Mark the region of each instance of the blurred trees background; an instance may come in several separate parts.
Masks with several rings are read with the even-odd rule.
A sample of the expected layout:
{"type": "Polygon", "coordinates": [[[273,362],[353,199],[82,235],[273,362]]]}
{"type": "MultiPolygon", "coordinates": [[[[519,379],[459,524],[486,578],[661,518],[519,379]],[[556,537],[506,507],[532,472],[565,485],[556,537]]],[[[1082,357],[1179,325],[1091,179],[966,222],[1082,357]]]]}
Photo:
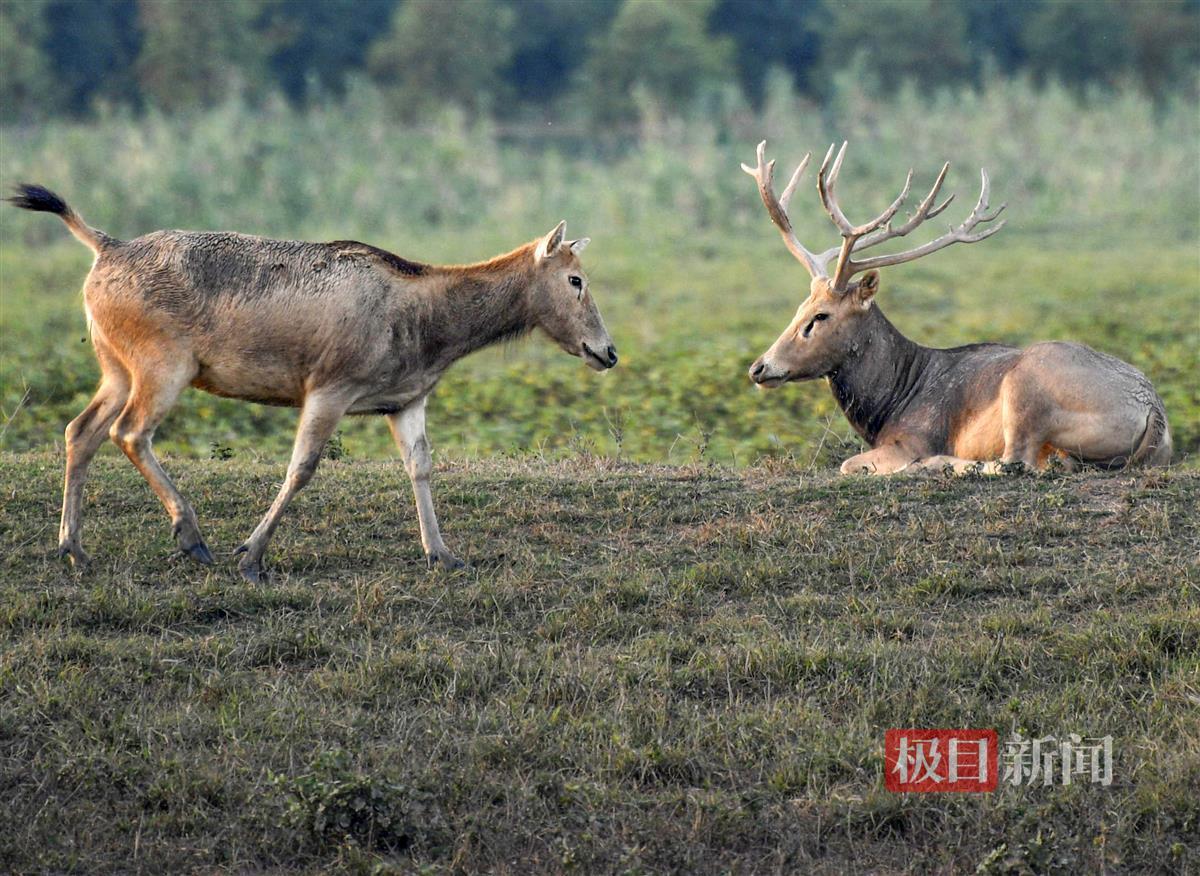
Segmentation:
{"type": "Polygon", "coordinates": [[[342,92],[354,77],[370,79],[391,95],[395,111],[408,118],[447,104],[510,121],[555,117],[608,125],[637,117],[639,95],[679,111],[708,94],[735,89],[757,106],[772,68],[782,71],[799,93],[820,102],[835,77],[852,70],[872,91],[889,92],[908,80],[925,90],[978,84],[987,76],[1031,75],[1037,82],[1058,81],[1081,94],[1133,82],[1158,101],[1180,89],[1194,92],[1200,53],[1200,0],[584,0],[155,0],[0,0],[0,112],[7,123],[61,115],[85,116],[115,105],[174,112],[213,104],[235,93],[253,101],[278,92],[297,104],[342,92]]]}

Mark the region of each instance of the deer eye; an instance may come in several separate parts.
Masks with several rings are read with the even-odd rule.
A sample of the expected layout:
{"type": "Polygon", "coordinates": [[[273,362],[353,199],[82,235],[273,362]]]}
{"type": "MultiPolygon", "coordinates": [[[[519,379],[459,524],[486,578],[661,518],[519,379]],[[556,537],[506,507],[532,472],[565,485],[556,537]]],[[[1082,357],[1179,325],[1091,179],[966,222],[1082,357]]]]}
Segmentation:
{"type": "Polygon", "coordinates": [[[571,286],[577,289],[582,289],[582,278],[576,275],[572,275],[568,278],[571,286]]]}
{"type": "Polygon", "coordinates": [[[814,326],[817,322],[827,320],[829,315],[826,313],[817,313],[804,328],[802,335],[805,338],[809,338],[814,326]]]}

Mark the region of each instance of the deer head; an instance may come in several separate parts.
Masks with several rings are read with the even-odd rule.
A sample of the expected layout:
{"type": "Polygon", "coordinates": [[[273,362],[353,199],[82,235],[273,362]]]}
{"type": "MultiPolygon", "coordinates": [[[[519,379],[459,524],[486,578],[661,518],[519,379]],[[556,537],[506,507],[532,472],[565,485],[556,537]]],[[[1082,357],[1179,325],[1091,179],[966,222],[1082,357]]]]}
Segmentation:
{"type": "Polygon", "coordinates": [[[594,300],[590,294],[587,275],[582,268],[579,257],[591,239],[565,240],[565,221],[563,221],[537,243],[534,253],[535,274],[528,293],[537,325],[566,352],[579,357],[594,370],[602,371],[617,365],[617,353],[594,300]]]}
{"type": "Polygon", "coordinates": [[[981,170],[981,191],[975,207],[964,222],[928,243],[900,253],[857,259],[856,254],[894,238],[904,237],[928,219],[938,216],[953,201],[953,194],[937,205],[937,198],[950,165],[944,164],[932,187],[908,219],[895,227],[892,221],[909,194],[914,173],[910,170],[900,195],[880,215],[858,226],[848,221],[836,198],[836,185],[847,148],[845,141],[835,155],[831,144],[818,173],[817,187],[822,204],[843,238],[839,246],[814,254],[796,238],[786,208],[812,156],[806,154],[779,198],[773,192],[774,161],[765,161],[765,140],[757,146],[757,167],[741,166],[744,171],[755,178],[763,204],[789,250],[811,275],[810,293],[783,334],[750,368],[750,377],[758,386],[771,387],[790,381],[818,378],[837,370],[849,349],[854,345],[879,288],[878,268],[914,260],[955,243],[974,243],[993,235],[1005,225],[1004,221],[975,233],[975,226],[995,220],[1005,204],[988,214],[990,183],[986,171],[981,170]],[[828,265],[836,258],[832,275],[828,265]]]}

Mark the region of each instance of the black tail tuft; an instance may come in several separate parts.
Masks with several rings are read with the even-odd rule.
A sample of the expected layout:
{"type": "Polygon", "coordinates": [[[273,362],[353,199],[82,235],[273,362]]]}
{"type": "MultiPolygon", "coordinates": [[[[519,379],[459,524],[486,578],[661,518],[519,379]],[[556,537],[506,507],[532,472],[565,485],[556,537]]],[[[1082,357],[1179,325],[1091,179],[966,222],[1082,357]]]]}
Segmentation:
{"type": "Polygon", "coordinates": [[[15,186],[15,194],[6,199],[16,207],[28,210],[53,213],[63,217],[69,212],[69,208],[63,199],[49,190],[41,186],[22,183],[15,186]]]}

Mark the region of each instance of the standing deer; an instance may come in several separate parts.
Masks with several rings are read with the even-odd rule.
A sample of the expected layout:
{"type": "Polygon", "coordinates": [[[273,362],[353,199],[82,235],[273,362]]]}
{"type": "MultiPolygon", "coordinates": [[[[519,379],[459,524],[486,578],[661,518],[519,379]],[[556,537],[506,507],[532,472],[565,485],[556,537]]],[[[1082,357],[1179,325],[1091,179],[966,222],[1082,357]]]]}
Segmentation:
{"type": "Polygon", "coordinates": [[[899,196],[882,214],[859,226],[849,222],[834,193],[847,145],[829,149],[818,173],[817,188],[824,208],[841,233],[842,244],[814,255],[795,236],[786,207],[811,157],[807,154],[778,199],[772,185],[774,161],[765,162],[765,141],[757,147],[757,166],[741,168],[755,178],[763,204],[790,252],[811,274],[810,294],[778,340],[750,367],[750,379],[762,388],[825,376],[848,421],[873,449],[844,461],[841,472],[883,474],[920,469],[999,471],[1004,463],[1043,468],[1052,456],[1069,466],[1079,462],[1111,467],[1135,464],[1167,465],[1172,446],[1163,402],[1143,373],[1119,359],[1073,342],[1042,342],[1022,350],[987,342],[949,349],[928,348],[910,341],[891,324],[874,301],[879,285],[878,268],[909,262],[955,243],[977,243],[1002,229],[1004,222],[975,231],[976,226],[994,221],[1005,205],[989,213],[989,179],[984,170],[978,203],[964,222],[931,242],[897,254],[860,258],[862,251],[909,233],[947,208],[954,195],[935,205],[949,166],[944,164],[931,189],[907,220],[895,227],[891,222],[910,192],[912,170],[899,196]],[[837,257],[832,276],[827,266],[837,257]]]}
{"type": "Polygon", "coordinates": [[[357,241],[314,243],[273,240],[233,233],[158,231],[124,243],[88,226],[61,198],[40,186],[20,185],[11,201],[23,209],[55,213],[96,256],[83,290],[86,315],[102,377],[94,399],[66,428],[66,467],[59,551],[80,566],[88,561],[80,540],[83,489],[89,462],[108,435],[143,474],[168,511],[179,549],[205,565],[214,560],[200,533],[195,512],[164,471],[150,448],[153,432],[188,384],[223,397],[300,408],[299,423],[287,475],[270,509],[240,549],[239,571],[251,583],[261,580],[263,553],[292,497],[312,478],[326,443],[345,414],[384,414],[398,445],[414,490],[422,543],[429,563],[455,569],[463,564],[447,549],[439,530],[430,491],[431,456],[425,432],[425,400],[448,366],[474,350],[540,328],[562,348],[600,372],[617,364],[617,354],[592,296],[578,257],[590,239],[564,240],[565,221],[544,237],[491,260],[461,267],[418,264],[357,241]]]}

